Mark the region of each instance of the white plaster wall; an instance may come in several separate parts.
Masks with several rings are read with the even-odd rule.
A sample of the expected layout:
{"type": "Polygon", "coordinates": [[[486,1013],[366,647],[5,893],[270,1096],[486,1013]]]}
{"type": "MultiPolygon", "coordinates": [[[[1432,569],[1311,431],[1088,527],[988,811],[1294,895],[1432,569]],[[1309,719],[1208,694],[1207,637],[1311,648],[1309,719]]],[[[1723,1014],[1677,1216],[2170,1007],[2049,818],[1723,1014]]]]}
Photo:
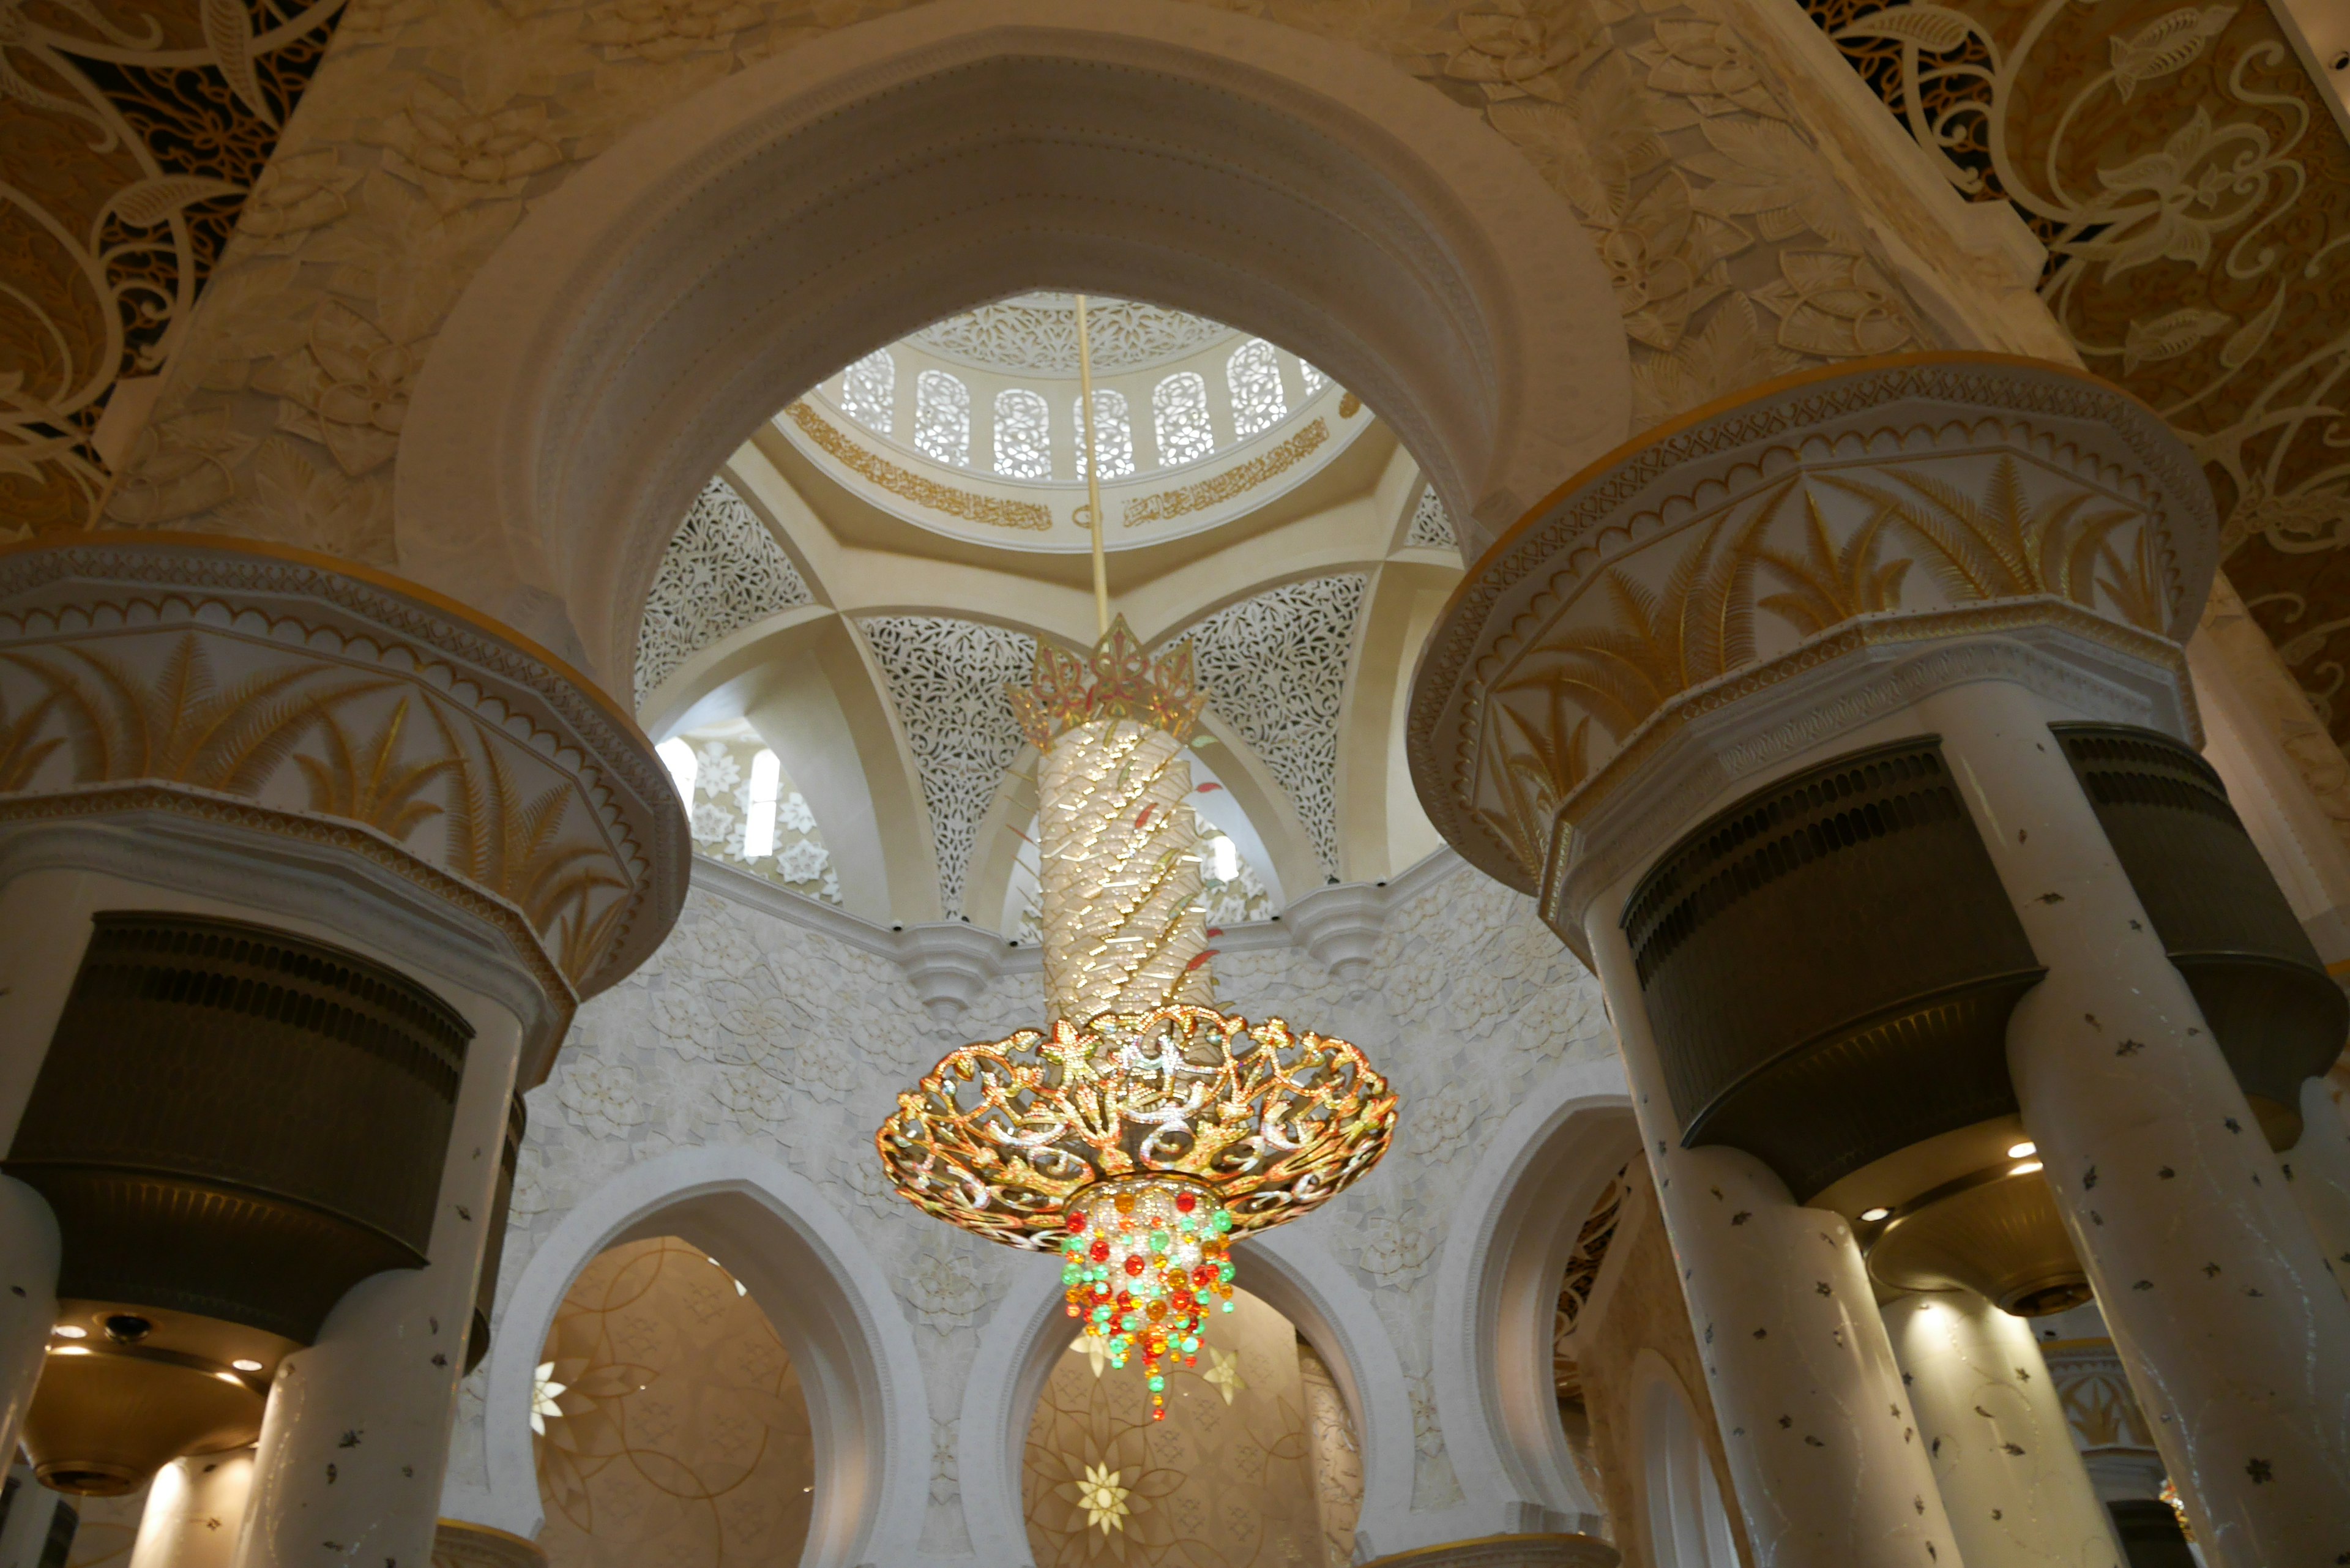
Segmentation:
{"type": "MultiPolygon", "coordinates": [[[[658,1230],[647,1188],[671,1170],[708,1189],[698,1150],[730,1153],[744,1169],[788,1168],[762,1186],[763,1202],[823,1209],[795,1219],[826,1239],[833,1280],[806,1279],[806,1289],[897,1321],[869,1332],[888,1459],[879,1521],[857,1559],[1011,1565],[1026,1562],[1017,1496],[963,1497],[966,1411],[1001,1419],[1023,1397],[1019,1367],[986,1366],[1028,1343],[1055,1349],[1054,1264],[970,1238],[918,1212],[884,1185],[870,1140],[897,1093],[951,1046],[1037,1021],[1040,997],[1033,954],[1020,954],[952,1027],[931,1024],[888,949],[892,937],[791,895],[738,893],[739,881],[701,867],[677,929],[644,969],[585,1007],[548,1083],[532,1093],[489,1361],[467,1382],[442,1511],[521,1531],[539,1519],[519,1393],[585,1235],[631,1224],[658,1230]]],[[[1472,1177],[1483,1165],[1521,1166],[1501,1144],[1555,1137],[1557,1117],[1510,1113],[1621,1087],[1597,987],[1521,898],[1444,854],[1388,888],[1384,936],[1367,985],[1349,988],[1274,925],[1234,931],[1216,964],[1225,1005],[1355,1039],[1396,1082],[1404,1107],[1398,1144],[1378,1170],[1316,1215],[1272,1234],[1254,1269],[1332,1361],[1386,1484],[1366,1501],[1361,1556],[1542,1523],[1495,1495],[1490,1478],[1459,1474],[1440,1416],[1463,1403],[1440,1392],[1439,1298],[1461,1310],[1452,1232],[1486,1232],[1514,1189],[1472,1177]]],[[[1016,1461],[984,1484],[1016,1487],[1016,1461]]]]}

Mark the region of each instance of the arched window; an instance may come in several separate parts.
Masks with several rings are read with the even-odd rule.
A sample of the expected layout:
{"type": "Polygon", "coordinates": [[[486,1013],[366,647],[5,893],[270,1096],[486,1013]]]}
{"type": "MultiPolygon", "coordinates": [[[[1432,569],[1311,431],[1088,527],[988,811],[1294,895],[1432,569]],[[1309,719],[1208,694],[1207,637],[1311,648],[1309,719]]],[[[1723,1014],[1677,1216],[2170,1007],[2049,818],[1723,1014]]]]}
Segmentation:
{"type": "MultiPolygon", "coordinates": [[[[1098,388],[1094,391],[1094,441],[1102,454],[1102,476],[1106,481],[1128,476],[1136,472],[1133,439],[1128,402],[1122,392],[1098,388]]],[[[1076,421],[1076,477],[1086,477],[1087,462],[1087,439],[1081,398],[1073,402],[1073,417],[1076,421]]]]}
{"type": "Polygon", "coordinates": [[[959,466],[970,465],[971,403],[968,388],[957,377],[938,370],[923,370],[918,378],[914,445],[926,455],[938,462],[959,466]]]}
{"type": "Polygon", "coordinates": [[[680,797],[690,815],[693,808],[695,786],[699,770],[699,763],[691,745],[684,739],[671,738],[656,746],[657,754],[670,772],[680,797]]]}
{"type": "Polygon", "coordinates": [[[1165,466],[1176,466],[1203,458],[1213,450],[1214,439],[1209,418],[1204,380],[1196,373],[1186,371],[1166,377],[1154,389],[1152,399],[1155,433],[1160,462],[1165,466]]]}
{"type": "Polygon", "coordinates": [[[839,400],[841,410],[876,434],[891,434],[895,388],[895,363],[892,356],[886,348],[878,350],[850,365],[844,373],[839,400]]]}
{"type": "Polygon", "coordinates": [[[994,400],[993,469],[1001,476],[1021,479],[1045,479],[1051,476],[1048,406],[1043,397],[1031,389],[1013,389],[1000,392],[994,400]]]}
{"type": "Polygon", "coordinates": [[[1260,338],[1248,341],[1233,352],[1227,363],[1226,377],[1232,402],[1237,434],[1244,438],[1269,429],[1284,418],[1288,410],[1275,351],[1269,343],[1260,338]]]}
{"type": "Polygon", "coordinates": [[[779,760],[772,750],[763,748],[753,757],[743,841],[743,858],[754,860],[774,855],[781,773],[779,760]]]}
{"type": "Polygon", "coordinates": [[[1305,395],[1309,399],[1317,395],[1329,383],[1329,378],[1315,366],[1300,358],[1299,366],[1305,395]]]}

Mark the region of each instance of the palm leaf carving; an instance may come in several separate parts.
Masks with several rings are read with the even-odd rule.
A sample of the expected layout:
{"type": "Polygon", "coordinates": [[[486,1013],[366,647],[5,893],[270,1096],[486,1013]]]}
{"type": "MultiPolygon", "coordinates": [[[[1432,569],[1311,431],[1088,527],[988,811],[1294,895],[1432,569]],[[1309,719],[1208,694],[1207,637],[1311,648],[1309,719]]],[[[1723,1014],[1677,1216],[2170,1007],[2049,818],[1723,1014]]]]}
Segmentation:
{"type": "Polygon", "coordinates": [[[0,700],[0,794],[24,790],[47,758],[65,743],[65,736],[53,736],[37,741],[34,738],[62,699],[54,688],[14,720],[8,719],[5,700],[0,700]]]}
{"type": "MultiPolygon", "coordinates": [[[[1898,608],[1909,559],[1879,562],[1878,552],[1895,509],[1888,504],[1877,504],[1866,520],[1838,546],[1834,541],[1815,497],[1806,486],[1804,494],[1805,513],[1801,556],[1764,546],[1757,549],[1758,560],[1790,590],[1761,597],[1758,605],[1779,615],[1804,637],[1815,634],[1858,616],[1898,608]]],[[[1773,511],[1788,491],[1783,490],[1772,504],[1773,511]]]]}
{"type": "Polygon", "coordinates": [[[2112,533],[2139,515],[2127,507],[2093,508],[2094,493],[2078,490],[2035,506],[2025,496],[2019,467],[2012,457],[2002,457],[1980,498],[1970,496],[1933,473],[1895,469],[1891,476],[1915,494],[1908,497],[1865,482],[1826,474],[1821,481],[1889,511],[1891,519],[1927,547],[1926,564],[1950,598],[1958,603],[2046,593],[2094,608],[2099,586],[2098,566],[2107,558],[2112,533]]]}
{"type": "Polygon", "coordinates": [[[449,754],[421,762],[402,763],[397,759],[410,704],[402,698],[373,738],[355,749],[338,719],[329,712],[322,726],[326,753],[323,758],[304,754],[295,758],[307,783],[311,809],[369,825],[397,840],[403,840],[415,827],[445,809],[438,803],[416,798],[434,780],[462,768],[461,758],[449,754]]]}
{"type": "Polygon", "coordinates": [[[596,864],[606,857],[603,846],[588,840],[562,845],[559,836],[569,804],[569,786],[558,782],[527,799],[517,786],[497,745],[483,736],[477,753],[464,747],[437,706],[431,709],[457,767],[458,785],[451,791],[445,854],[453,870],[517,905],[534,928],[544,934],[556,928],[558,949],[573,949],[583,961],[594,952],[619,902],[591,921],[587,908],[598,889],[624,889],[627,884],[596,864]]]}
{"type": "Polygon", "coordinates": [[[380,680],[352,680],[322,688],[310,682],[322,667],[296,664],[255,674],[224,691],[218,687],[203,645],[192,633],[176,645],[151,686],[108,653],[83,648],[66,649],[57,661],[24,653],[10,660],[44,682],[63,721],[78,783],[152,778],[234,794],[253,794],[336,704],[390,684],[380,680]]]}

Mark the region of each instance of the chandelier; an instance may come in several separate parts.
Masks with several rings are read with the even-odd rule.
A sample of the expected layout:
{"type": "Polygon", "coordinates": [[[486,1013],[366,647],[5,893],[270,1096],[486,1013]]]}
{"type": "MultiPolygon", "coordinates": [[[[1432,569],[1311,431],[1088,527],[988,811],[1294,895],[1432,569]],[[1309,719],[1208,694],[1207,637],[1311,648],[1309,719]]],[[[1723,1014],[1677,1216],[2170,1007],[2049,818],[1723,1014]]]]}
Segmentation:
{"type": "MultiPolygon", "coordinates": [[[[1099,639],[1088,659],[1040,644],[1033,683],[1008,691],[1024,732],[1037,748],[1045,1026],[952,1051],[907,1092],[875,1137],[879,1158],[897,1191],[931,1215],[1001,1244],[1061,1254],[1066,1309],[1122,1368],[1139,1350],[1155,1419],[1163,1418],[1167,1364],[1194,1366],[1211,1313],[1232,1311],[1232,1241],[1309,1212],[1371,1168],[1386,1151],[1398,1115],[1394,1093],[1356,1046],[1271,1019],[1256,1023],[1216,1009],[1188,755],[1205,699],[1195,688],[1188,642],[1153,661],[1120,618],[1109,616],[1101,529],[1093,528],[1099,639]]],[[[1081,408],[1092,446],[1089,349],[1083,296],[1078,306],[1081,408]]],[[[1090,516],[1100,517],[1099,489],[1088,463],[1090,516]]]]}

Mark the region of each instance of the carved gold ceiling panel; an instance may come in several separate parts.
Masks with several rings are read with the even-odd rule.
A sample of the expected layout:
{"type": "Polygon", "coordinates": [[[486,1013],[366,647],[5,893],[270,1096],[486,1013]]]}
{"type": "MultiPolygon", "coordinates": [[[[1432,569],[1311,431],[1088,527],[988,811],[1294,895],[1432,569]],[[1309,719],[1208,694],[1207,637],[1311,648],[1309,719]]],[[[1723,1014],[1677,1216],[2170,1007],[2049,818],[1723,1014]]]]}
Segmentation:
{"type": "Polygon", "coordinates": [[[343,0],[17,0],[0,3],[0,268],[10,286],[0,293],[0,514],[18,535],[88,524],[108,476],[90,438],[119,381],[154,373],[237,222],[283,126],[323,55],[343,0]]]}
{"type": "Polygon", "coordinates": [[[1807,11],[1960,190],[1978,200],[2008,200],[2050,249],[2041,292],[2091,369],[2135,392],[2171,421],[2202,461],[2225,519],[2225,569],[2341,742],[2350,739],[2350,145],[2277,18],[2263,3],[2178,5],[2172,0],[1954,0],[1950,5],[1803,0],[1807,11]]]}

